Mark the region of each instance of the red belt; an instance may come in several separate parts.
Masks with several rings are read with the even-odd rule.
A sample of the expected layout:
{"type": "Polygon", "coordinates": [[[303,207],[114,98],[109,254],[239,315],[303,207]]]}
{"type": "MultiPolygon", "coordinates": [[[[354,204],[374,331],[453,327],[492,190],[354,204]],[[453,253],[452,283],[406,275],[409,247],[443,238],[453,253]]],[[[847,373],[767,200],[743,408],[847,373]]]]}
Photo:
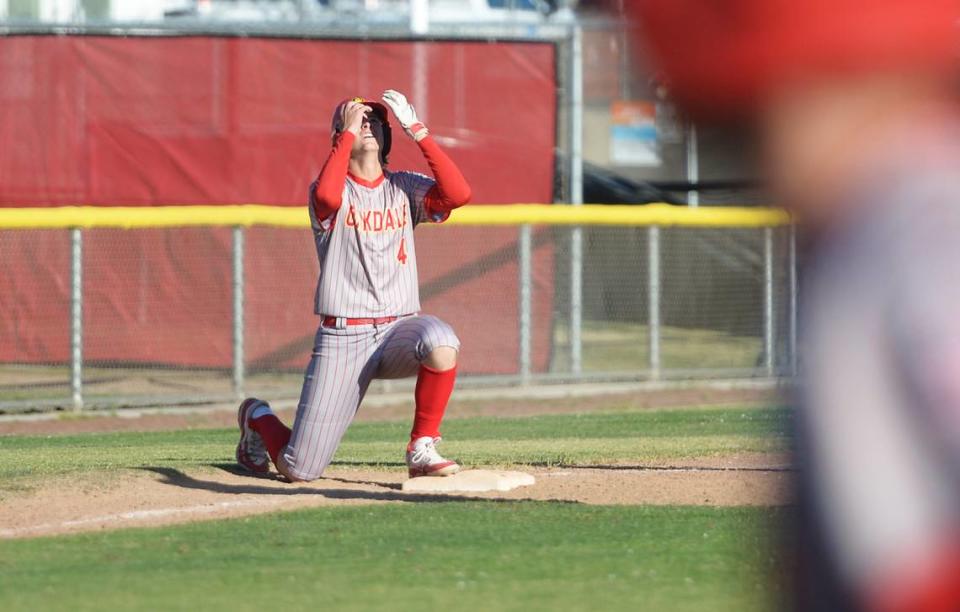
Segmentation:
{"type": "MultiPolygon", "coordinates": [[[[392,322],[401,317],[389,316],[388,317],[366,318],[342,318],[346,326],[363,325],[380,325],[392,322]]],[[[330,316],[324,316],[322,320],[322,325],[325,327],[336,327],[338,319],[338,317],[330,316]]]]}

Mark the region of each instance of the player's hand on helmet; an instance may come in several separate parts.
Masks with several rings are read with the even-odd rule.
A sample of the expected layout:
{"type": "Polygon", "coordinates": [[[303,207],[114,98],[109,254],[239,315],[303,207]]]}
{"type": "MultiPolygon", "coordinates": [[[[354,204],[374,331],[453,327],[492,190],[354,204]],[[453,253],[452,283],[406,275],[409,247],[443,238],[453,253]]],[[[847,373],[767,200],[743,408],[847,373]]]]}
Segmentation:
{"type": "Polygon", "coordinates": [[[408,135],[418,141],[427,136],[428,132],[427,128],[419,120],[413,107],[407,100],[404,94],[397,91],[388,89],[383,93],[382,100],[393,112],[397,119],[408,135]]]}
{"type": "Polygon", "coordinates": [[[372,112],[372,108],[362,103],[354,101],[349,101],[344,108],[343,129],[352,133],[356,136],[359,136],[361,129],[367,113],[372,112]]]}

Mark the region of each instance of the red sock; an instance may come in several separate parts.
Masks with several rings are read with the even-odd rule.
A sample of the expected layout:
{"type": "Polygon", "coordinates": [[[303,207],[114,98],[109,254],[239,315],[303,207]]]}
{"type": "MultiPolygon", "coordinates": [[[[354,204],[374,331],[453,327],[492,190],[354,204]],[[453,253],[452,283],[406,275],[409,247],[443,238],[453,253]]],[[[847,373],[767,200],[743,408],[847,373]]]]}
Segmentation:
{"type": "Polygon", "coordinates": [[[411,441],[424,436],[436,437],[440,435],[439,428],[455,383],[456,375],[456,367],[443,371],[436,370],[421,364],[415,391],[415,398],[416,408],[413,428],[411,432],[411,441]]]}
{"type": "Polygon", "coordinates": [[[269,455],[276,466],[279,454],[288,443],[291,436],[291,430],[282,423],[276,415],[272,414],[268,414],[255,419],[251,419],[249,423],[251,429],[260,434],[269,455]]]}

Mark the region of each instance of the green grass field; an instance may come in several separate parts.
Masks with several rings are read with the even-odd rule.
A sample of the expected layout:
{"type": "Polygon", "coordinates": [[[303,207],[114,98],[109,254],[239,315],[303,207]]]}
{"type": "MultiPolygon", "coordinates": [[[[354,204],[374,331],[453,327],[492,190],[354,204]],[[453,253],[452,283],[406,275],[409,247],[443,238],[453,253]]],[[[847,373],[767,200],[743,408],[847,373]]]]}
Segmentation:
{"type": "MultiPolygon", "coordinates": [[[[665,369],[745,369],[757,367],[762,348],[762,336],[738,336],[714,330],[682,328],[663,325],[660,331],[661,367],[665,369]]],[[[583,323],[582,336],[583,370],[591,372],[624,371],[645,371],[649,366],[649,327],[645,324],[588,320],[583,323]]],[[[569,356],[567,350],[556,350],[554,369],[560,372],[569,371],[569,356]]],[[[566,347],[569,343],[569,331],[559,325],[554,334],[555,346],[566,347]]]]}
{"type": "Polygon", "coordinates": [[[0,542],[0,605],[5,610],[253,610],[257,609],[420,610],[764,610],[771,606],[770,580],[775,568],[769,549],[771,512],[745,509],[594,507],[546,503],[483,503],[471,502],[318,509],[170,528],[124,530],[110,533],[0,542]]]}
{"type": "MultiPolygon", "coordinates": [[[[770,543],[784,510],[757,508],[602,506],[543,501],[435,501],[319,508],[162,528],[141,528],[66,536],[0,541],[0,610],[252,610],[265,608],[359,610],[432,609],[479,610],[764,610],[776,608],[776,559],[770,543]]],[[[451,420],[445,425],[446,449],[469,465],[630,463],[745,452],[783,451],[787,448],[786,411],[778,408],[714,408],[451,420]]],[[[234,430],[190,430],[169,432],[20,437],[0,437],[0,495],[10,495],[48,477],[103,472],[144,467],[205,470],[233,461],[234,430]]],[[[334,461],[341,465],[380,465],[401,471],[396,441],[406,435],[406,422],[355,423],[334,461]]]]}
{"type": "MultiPolygon", "coordinates": [[[[708,408],[694,409],[534,416],[530,417],[451,419],[445,422],[443,451],[468,465],[539,465],[624,463],[722,455],[737,452],[775,452],[787,449],[786,411],[780,408],[708,408]]],[[[161,432],[88,434],[67,436],[0,437],[0,496],[5,488],[20,486],[36,477],[87,471],[148,467],[198,467],[232,462],[236,436],[234,429],[161,432]]],[[[333,462],[342,465],[360,464],[401,467],[401,442],[408,433],[408,422],[356,422],[349,430],[333,462]]]]}

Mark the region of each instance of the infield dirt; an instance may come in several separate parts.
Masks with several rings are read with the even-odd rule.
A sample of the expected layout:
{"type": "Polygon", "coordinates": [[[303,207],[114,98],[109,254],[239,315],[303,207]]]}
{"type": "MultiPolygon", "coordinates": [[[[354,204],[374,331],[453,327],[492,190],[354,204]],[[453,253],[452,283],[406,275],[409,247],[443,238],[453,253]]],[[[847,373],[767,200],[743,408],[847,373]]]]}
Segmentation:
{"type": "MultiPolygon", "coordinates": [[[[398,503],[453,502],[468,500],[530,500],[584,504],[766,506],[789,504],[792,474],[789,455],[777,453],[743,453],[734,455],[656,463],[550,468],[519,466],[512,468],[535,475],[536,484],[507,492],[427,494],[402,492],[401,485],[406,476],[404,469],[359,469],[334,465],[316,482],[291,484],[274,477],[254,477],[231,467],[206,467],[182,471],[171,468],[120,470],[54,477],[28,483],[24,489],[5,490],[0,508],[0,538],[18,538],[140,526],[153,526],[232,517],[315,506],[398,503]]],[[[59,434],[89,432],[167,430],[235,426],[234,411],[211,411],[203,413],[118,415],[0,423],[0,434],[59,434]]],[[[457,416],[518,415],[584,411],[590,401],[580,398],[568,401],[462,404],[450,407],[457,416]]],[[[622,398],[624,410],[695,403],[703,397],[675,392],[654,397],[633,395],[622,398]]],[[[769,394],[739,391],[722,394],[712,391],[710,397],[718,404],[769,400],[769,394]]],[[[409,418],[409,407],[397,406],[366,410],[365,420],[409,418]]],[[[597,401],[610,406],[610,396],[597,401]]],[[[282,418],[291,418],[289,411],[281,411],[282,418]]]]}
{"type": "Polygon", "coordinates": [[[752,454],[700,461],[675,462],[669,465],[617,466],[581,468],[515,468],[535,475],[536,484],[506,492],[458,494],[410,494],[399,490],[406,474],[400,470],[365,470],[330,468],[324,478],[314,482],[291,484],[272,477],[259,478],[224,469],[201,469],[186,471],[160,468],[56,477],[27,490],[7,493],[0,508],[0,538],[27,537],[127,527],[164,525],[324,505],[441,502],[468,500],[538,500],[565,503],[604,504],[704,505],[717,506],[750,505],[780,505],[789,503],[791,473],[785,455],[752,454]]]}

